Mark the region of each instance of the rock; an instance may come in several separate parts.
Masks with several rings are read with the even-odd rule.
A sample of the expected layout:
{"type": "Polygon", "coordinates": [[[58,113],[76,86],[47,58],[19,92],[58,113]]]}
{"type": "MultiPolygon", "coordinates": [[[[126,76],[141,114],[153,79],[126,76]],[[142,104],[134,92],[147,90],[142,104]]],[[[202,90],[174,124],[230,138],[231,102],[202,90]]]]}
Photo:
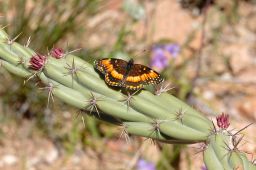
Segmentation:
{"type": "Polygon", "coordinates": [[[256,120],[256,97],[254,96],[250,97],[244,97],[243,99],[239,99],[239,100],[236,105],[237,105],[237,107],[241,115],[247,118],[251,121],[256,120]],[[242,101],[244,102],[241,102],[242,101]]]}
{"type": "Polygon", "coordinates": [[[9,166],[12,165],[16,164],[17,160],[17,157],[16,156],[11,154],[6,154],[8,155],[4,155],[0,160],[0,166],[9,165],[9,166]]]}
{"type": "Polygon", "coordinates": [[[230,56],[230,65],[234,74],[237,74],[248,67],[252,62],[252,58],[250,55],[249,51],[248,46],[241,43],[236,43],[228,45],[227,45],[222,48],[223,52],[225,56],[230,56]]]}
{"type": "Polygon", "coordinates": [[[205,90],[207,91],[204,91],[202,95],[203,95],[203,96],[206,100],[210,100],[214,98],[215,96],[214,92],[210,90],[205,90]]]}
{"type": "Polygon", "coordinates": [[[52,163],[58,158],[59,154],[57,148],[53,147],[47,152],[47,155],[45,155],[45,159],[47,163],[51,164],[52,163]]]}
{"type": "MultiPolygon", "coordinates": [[[[201,18],[200,17],[196,18],[193,18],[192,15],[181,7],[180,3],[175,0],[163,0],[158,3],[157,4],[155,11],[154,19],[151,19],[155,21],[153,26],[154,28],[153,41],[156,42],[162,39],[170,39],[180,44],[182,44],[187,40],[188,36],[189,35],[198,28],[201,22],[201,18]]],[[[200,46],[201,38],[201,33],[196,31],[195,36],[192,40],[190,45],[194,48],[198,48],[200,46]]]]}
{"type": "MultiPolygon", "coordinates": [[[[250,69],[250,67],[247,67],[247,69],[239,74],[238,76],[237,74],[237,78],[239,82],[248,83],[252,83],[256,84],[256,78],[255,74],[256,76],[256,72],[255,65],[253,68],[253,65],[250,69]]],[[[256,95],[256,92],[255,93],[256,95]]]]}

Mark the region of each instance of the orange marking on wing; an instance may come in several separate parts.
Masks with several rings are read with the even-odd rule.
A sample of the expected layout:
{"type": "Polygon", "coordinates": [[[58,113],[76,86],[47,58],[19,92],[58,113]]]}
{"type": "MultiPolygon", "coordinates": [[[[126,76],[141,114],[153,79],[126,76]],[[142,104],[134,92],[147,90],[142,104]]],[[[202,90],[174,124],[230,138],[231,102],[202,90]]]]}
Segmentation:
{"type": "Polygon", "coordinates": [[[106,59],[101,61],[102,65],[105,65],[106,66],[110,64],[110,59],[106,59]]]}
{"type": "Polygon", "coordinates": [[[136,76],[136,82],[140,82],[141,81],[141,77],[140,76],[136,76]]]}
{"type": "Polygon", "coordinates": [[[118,73],[117,71],[113,70],[112,72],[111,70],[111,75],[115,78],[120,80],[123,79],[123,75],[118,73]]]}
{"type": "Polygon", "coordinates": [[[144,86],[141,84],[137,86],[128,85],[124,86],[126,89],[132,90],[136,90],[142,88],[144,86]]]}
{"type": "Polygon", "coordinates": [[[105,71],[110,72],[113,70],[113,65],[112,64],[108,64],[107,66],[106,64],[106,68],[107,70],[105,71]]]}
{"type": "Polygon", "coordinates": [[[149,78],[148,74],[143,74],[145,78],[145,80],[149,79],[150,77],[149,78]]]}
{"type": "Polygon", "coordinates": [[[133,75],[131,78],[132,83],[133,82],[135,81],[133,75]]]}
{"type": "Polygon", "coordinates": [[[105,59],[101,61],[101,65],[105,68],[106,72],[111,72],[113,70],[113,66],[110,62],[110,59],[105,59]]]}
{"type": "Polygon", "coordinates": [[[140,76],[136,76],[135,78],[134,76],[134,81],[136,82],[140,82],[141,80],[140,76]]]}
{"type": "Polygon", "coordinates": [[[130,81],[131,83],[131,78],[133,77],[129,76],[126,78],[126,81],[130,81]]]}
{"type": "Polygon", "coordinates": [[[140,78],[142,81],[146,81],[145,80],[144,74],[140,76],[140,78]]]}
{"type": "Polygon", "coordinates": [[[140,76],[128,76],[126,79],[126,81],[133,82],[140,82],[141,80],[140,76]]]}
{"type": "Polygon", "coordinates": [[[147,74],[144,73],[142,76],[142,80],[145,81],[148,79],[147,74]]]}
{"type": "Polygon", "coordinates": [[[130,76],[126,78],[126,82],[127,81],[131,82],[132,80],[132,78],[130,76]]]}
{"type": "Polygon", "coordinates": [[[149,75],[151,78],[156,78],[158,75],[154,72],[150,72],[149,75]]]}

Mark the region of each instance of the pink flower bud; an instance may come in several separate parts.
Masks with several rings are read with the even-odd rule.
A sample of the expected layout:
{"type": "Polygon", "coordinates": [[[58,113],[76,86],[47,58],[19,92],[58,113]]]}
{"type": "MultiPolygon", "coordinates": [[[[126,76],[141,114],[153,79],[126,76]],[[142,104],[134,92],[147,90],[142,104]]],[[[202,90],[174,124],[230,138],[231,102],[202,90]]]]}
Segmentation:
{"type": "Polygon", "coordinates": [[[228,128],[230,124],[229,119],[229,115],[227,114],[222,113],[222,114],[216,117],[218,127],[222,129],[227,129],[228,128]]]}
{"type": "Polygon", "coordinates": [[[46,62],[46,58],[47,60],[46,56],[39,54],[37,54],[31,57],[29,62],[30,64],[29,68],[30,68],[37,71],[41,70],[44,66],[46,62]]]}
{"type": "Polygon", "coordinates": [[[53,48],[50,53],[51,53],[51,56],[57,59],[59,59],[63,57],[64,55],[64,50],[61,48],[53,48]]]}

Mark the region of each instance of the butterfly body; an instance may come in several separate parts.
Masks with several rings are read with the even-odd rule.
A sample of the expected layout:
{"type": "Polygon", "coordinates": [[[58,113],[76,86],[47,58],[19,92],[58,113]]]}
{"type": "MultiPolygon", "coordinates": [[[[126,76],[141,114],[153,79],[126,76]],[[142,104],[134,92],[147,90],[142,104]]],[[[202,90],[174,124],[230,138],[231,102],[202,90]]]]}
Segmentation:
{"type": "Polygon", "coordinates": [[[111,58],[103,58],[105,59],[100,59],[95,61],[95,66],[98,71],[105,75],[105,81],[108,85],[113,86],[125,88],[129,90],[136,90],[140,89],[144,87],[144,85],[153,84],[157,84],[163,81],[163,79],[160,74],[148,67],[140,64],[134,64],[133,60],[128,61],[128,62],[124,60],[111,58]]]}

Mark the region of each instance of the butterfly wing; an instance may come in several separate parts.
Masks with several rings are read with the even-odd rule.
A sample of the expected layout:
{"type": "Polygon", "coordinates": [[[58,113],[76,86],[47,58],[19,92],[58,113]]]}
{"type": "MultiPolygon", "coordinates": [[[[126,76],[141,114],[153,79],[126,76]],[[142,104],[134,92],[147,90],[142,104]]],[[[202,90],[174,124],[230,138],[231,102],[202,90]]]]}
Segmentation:
{"type": "Polygon", "coordinates": [[[153,84],[158,84],[162,82],[163,80],[163,79],[159,73],[148,67],[140,64],[133,64],[125,80],[125,88],[132,90],[136,90],[141,89],[144,85],[153,84]]]}
{"type": "Polygon", "coordinates": [[[110,58],[106,58],[104,59],[100,59],[95,61],[95,65],[96,69],[100,71],[101,73],[105,75],[105,81],[108,85],[113,86],[121,87],[122,86],[122,82],[125,74],[126,73],[127,63],[126,61],[119,59],[110,58]]]}

